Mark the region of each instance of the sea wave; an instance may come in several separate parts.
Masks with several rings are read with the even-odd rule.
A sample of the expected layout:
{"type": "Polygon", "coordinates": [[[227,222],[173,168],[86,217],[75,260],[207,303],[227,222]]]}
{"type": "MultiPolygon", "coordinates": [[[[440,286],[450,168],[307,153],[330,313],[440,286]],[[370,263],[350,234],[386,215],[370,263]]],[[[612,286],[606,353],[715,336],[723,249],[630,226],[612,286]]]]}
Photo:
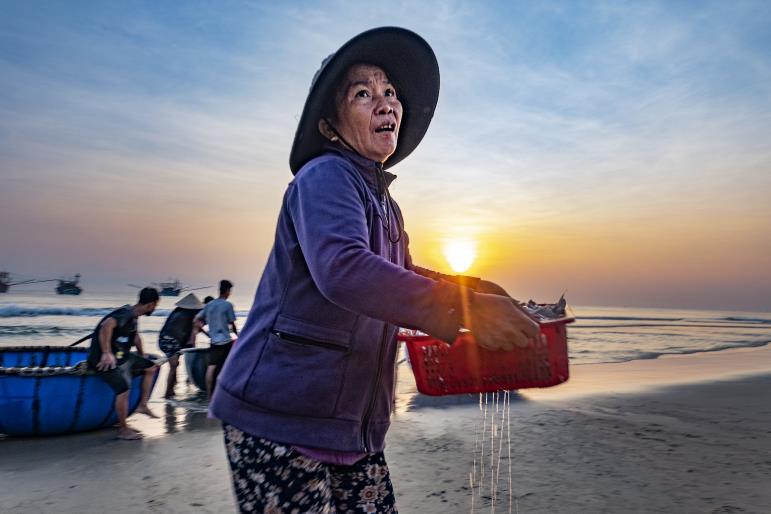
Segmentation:
{"type": "Polygon", "coordinates": [[[684,318],[649,317],[621,316],[576,316],[577,320],[581,321],[586,320],[615,321],[651,321],[666,322],[683,321],[684,318]]]}
{"type": "Polygon", "coordinates": [[[746,317],[738,316],[693,318],[681,317],[647,317],[625,316],[576,316],[577,321],[617,321],[640,322],[655,322],[662,323],[681,322],[691,324],[715,323],[720,324],[730,323],[759,324],[771,325],[771,319],[765,318],[746,317]]]}
{"type": "MultiPolygon", "coordinates": [[[[0,306],[0,318],[29,317],[58,316],[70,316],[103,317],[111,312],[116,308],[88,307],[32,307],[13,304],[0,306]]],[[[155,317],[166,317],[171,313],[171,309],[156,309],[151,316],[155,317]]],[[[247,315],[249,311],[236,311],[237,317],[243,317],[247,315]]]]}
{"type": "MultiPolygon", "coordinates": [[[[116,308],[82,307],[33,307],[12,304],[0,306],[0,318],[25,317],[60,316],[72,316],[103,317],[111,312],[116,308]]],[[[158,309],[151,316],[166,316],[172,311],[164,309],[158,309]]]]}
{"type": "Polygon", "coordinates": [[[723,320],[733,322],[753,323],[762,324],[766,324],[771,325],[771,319],[761,318],[737,317],[726,317],[720,319],[723,320]]]}
{"type": "MultiPolygon", "coordinates": [[[[632,351],[625,355],[614,359],[595,361],[595,363],[610,363],[627,362],[637,360],[650,360],[669,355],[689,355],[703,353],[709,353],[744,348],[752,348],[763,347],[771,344],[771,339],[766,340],[740,341],[733,343],[729,343],[716,345],[704,348],[682,348],[664,351],[632,351]]],[[[584,351],[575,353],[588,353],[584,351]]]]}
{"type": "Polygon", "coordinates": [[[771,329],[771,326],[758,323],[733,324],[721,323],[701,323],[697,322],[676,324],[672,323],[642,323],[636,324],[632,323],[622,324],[591,324],[581,325],[580,322],[570,326],[570,330],[581,329],[593,329],[626,328],[654,328],[658,327],[687,328],[713,328],[728,329],[732,328],[743,329],[771,329]]]}
{"type": "Polygon", "coordinates": [[[0,318],[23,317],[56,316],[91,316],[89,317],[103,316],[111,312],[113,309],[105,308],[45,307],[31,307],[11,304],[0,307],[0,318]]]}
{"type": "Polygon", "coordinates": [[[5,325],[0,327],[0,337],[39,336],[52,336],[72,334],[79,334],[83,332],[83,329],[79,327],[42,326],[16,325],[5,325]]]}

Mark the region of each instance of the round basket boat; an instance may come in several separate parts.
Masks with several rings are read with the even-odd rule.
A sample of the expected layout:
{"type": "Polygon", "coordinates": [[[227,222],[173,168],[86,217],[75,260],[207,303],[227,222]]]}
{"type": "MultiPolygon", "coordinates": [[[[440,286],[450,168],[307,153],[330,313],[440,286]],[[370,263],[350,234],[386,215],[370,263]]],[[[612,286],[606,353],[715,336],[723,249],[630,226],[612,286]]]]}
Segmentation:
{"type": "Polygon", "coordinates": [[[187,348],[180,351],[184,356],[186,369],[190,379],[201,391],[206,391],[206,383],[205,378],[208,362],[209,348],[187,348]]]}
{"type": "MultiPolygon", "coordinates": [[[[110,426],[116,424],[117,418],[114,407],[115,394],[105,382],[85,366],[88,349],[46,346],[42,347],[0,347],[0,434],[15,436],[37,436],[81,432],[110,426]]],[[[143,377],[141,372],[133,377],[129,398],[129,414],[135,410],[139,403],[143,377]]],[[[159,374],[156,369],[153,385],[159,374]]]]}

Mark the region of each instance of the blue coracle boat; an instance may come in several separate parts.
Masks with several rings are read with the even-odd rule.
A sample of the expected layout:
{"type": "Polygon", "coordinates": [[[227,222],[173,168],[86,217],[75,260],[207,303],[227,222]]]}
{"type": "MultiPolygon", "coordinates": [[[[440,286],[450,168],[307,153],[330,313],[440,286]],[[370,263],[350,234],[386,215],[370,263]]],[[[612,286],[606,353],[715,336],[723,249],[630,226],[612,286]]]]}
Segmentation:
{"type": "MultiPolygon", "coordinates": [[[[28,436],[51,435],[86,431],[115,425],[117,419],[114,407],[115,394],[105,382],[86,369],[85,363],[88,353],[87,349],[68,347],[0,347],[0,434],[12,436],[28,436]]],[[[129,413],[133,412],[139,404],[142,379],[142,374],[133,377],[129,401],[129,413]]]]}
{"type": "Polygon", "coordinates": [[[208,360],[209,348],[189,348],[181,350],[185,360],[185,364],[188,375],[193,383],[202,391],[206,391],[206,384],[205,380],[206,370],[208,366],[208,360]]]}

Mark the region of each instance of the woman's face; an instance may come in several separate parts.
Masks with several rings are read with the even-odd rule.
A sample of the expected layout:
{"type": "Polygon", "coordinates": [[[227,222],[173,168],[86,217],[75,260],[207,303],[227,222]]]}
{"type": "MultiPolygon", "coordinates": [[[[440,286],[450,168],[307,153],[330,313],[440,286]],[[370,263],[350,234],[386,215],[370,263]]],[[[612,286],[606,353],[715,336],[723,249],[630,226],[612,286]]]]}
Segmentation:
{"type": "Polygon", "coordinates": [[[396,95],[396,91],[383,70],[377,66],[360,64],[352,66],[349,70],[341,90],[336,94],[337,108],[337,118],[335,127],[342,137],[363,156],[378,162],[383,162],[396,150],[399,128],[402,116],[402,106],[396,95]]]}

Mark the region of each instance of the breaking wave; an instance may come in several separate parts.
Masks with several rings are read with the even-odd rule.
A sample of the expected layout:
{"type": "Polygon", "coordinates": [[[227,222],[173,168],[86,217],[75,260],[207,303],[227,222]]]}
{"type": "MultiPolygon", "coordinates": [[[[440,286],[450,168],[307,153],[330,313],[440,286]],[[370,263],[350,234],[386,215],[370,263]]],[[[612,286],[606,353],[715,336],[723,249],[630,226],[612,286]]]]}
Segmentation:
{"type": "Polygon", "coordinates": [[[28,336],[32,337],[39,336],[52,336],[74,334],[81,334],[84,330],[79,327],[42,326],[13,325],[0,326],[0,337],[7,337],[28,336]]]}
{"type": "MultiPolygon", "coordinates": [[[[0,318],[23,317],[60,316],[73,316],[102,317],[112,312],[114,308],[71,307],[31,307],[12,304],[0,307],[0,318]]],[[[172,311],[165,309],[158,309],[151,316],[166,316],[172,311]]]]}
{"type": "Polygon", "coordinates": [[[766,346],[771,344],[771,340],[756,340],[754,341],[741,341],[729,344],[722,344],[704,348],[685,348],[669,351],[658,351],[638,352],[632,353],[624,358],[620,358],[611,362],[623,362],[635,360],[647,360],[656,359],[662,356],[671,355],[687,355],[703,353],[708,353],[743,348],[753,348],[766,346]]]}
{"type": "Polygon", "coordinates": [[[751,323],[756,324],[764,324],[771,325],[771,319],[760,318],[738,317],[726,317],[721,319],[723,320],[733,322],[751,323]]]}
{"type": "MultiPolygon", "coordinates": [[[[0,306],[0,318],[27,317],[61,316],[103,317],[111,312],[116,308],[86,307],[31,307],[12,304],[8,305],[0,306]]],[[[170,309],[158,309],[152,313],[152,317],[165,317],[169,315],[171,311],[170,309]]],[[[243,317],[247,315],[249,311],[236,311],[237,317],[243,317]]]]}

